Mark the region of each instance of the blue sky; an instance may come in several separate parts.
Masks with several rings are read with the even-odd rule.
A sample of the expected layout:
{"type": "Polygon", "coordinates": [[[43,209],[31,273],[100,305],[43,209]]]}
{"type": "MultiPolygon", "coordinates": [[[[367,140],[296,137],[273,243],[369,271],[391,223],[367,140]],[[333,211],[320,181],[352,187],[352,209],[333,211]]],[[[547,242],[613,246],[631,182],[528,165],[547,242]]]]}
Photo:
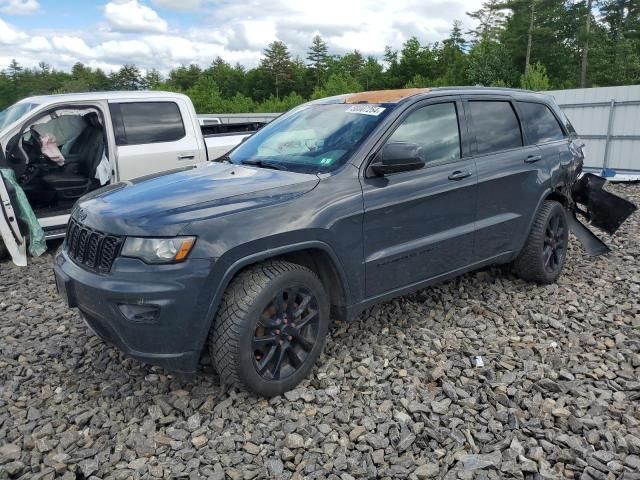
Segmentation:
{"type": "Polygon", "coordinates": [[[13,57],[25,66],[35,66],[40,60],[65,70],[78,61],[110,71],[126,63],[135,63],[144,69],[157,68],[163,72],[182,64],[195,63],[206,66],[218,55],[233,63],[238,62],[248,67],[255,66],[260,60],[262,51],[268,43],[277,39],[286,42],[293,55],[303,56],[314,34],[322,34],[334,54],[358,49],[366,55],[382,56],[385,44],[398,48],[413,34],[424,42],[433,42],[445,38],[454,20],[459,19],[469,26],[465,12],[479,8],[483,0],[396,0],[377,2],[369,0],[71,0],[0,0],[0,69],[5,68],[13,57]]]}

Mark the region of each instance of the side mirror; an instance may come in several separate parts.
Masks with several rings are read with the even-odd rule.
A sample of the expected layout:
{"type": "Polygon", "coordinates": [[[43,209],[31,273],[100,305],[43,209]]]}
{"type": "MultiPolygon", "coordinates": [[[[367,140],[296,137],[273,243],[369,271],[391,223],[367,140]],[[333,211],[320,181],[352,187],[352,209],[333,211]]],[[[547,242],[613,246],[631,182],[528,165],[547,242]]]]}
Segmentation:
{"type": "Polygon", "coordinates": [[[376,156],[370,167],[373,172],[378,175],[384,175],[420,169],[424,167],[425,163],[421,157],[422,151],[422,147],[414,143],[408,142],[390,142],[385,145],[376,156]]]}

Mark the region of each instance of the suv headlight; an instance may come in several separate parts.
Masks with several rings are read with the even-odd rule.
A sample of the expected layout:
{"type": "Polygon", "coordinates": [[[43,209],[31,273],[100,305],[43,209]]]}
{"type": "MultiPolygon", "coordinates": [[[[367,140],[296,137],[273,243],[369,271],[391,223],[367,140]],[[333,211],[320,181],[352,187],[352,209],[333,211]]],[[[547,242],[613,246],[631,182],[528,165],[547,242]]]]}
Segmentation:
{"type": "Polygon", "coordinates": [[[196,237],[188,236],[183,237],[165,238],[151,238],[127,237],[122,250],[121,256],[137,258],[149,264],[164,264],[181,262],[186,259],[196,241],[196,237]]]}

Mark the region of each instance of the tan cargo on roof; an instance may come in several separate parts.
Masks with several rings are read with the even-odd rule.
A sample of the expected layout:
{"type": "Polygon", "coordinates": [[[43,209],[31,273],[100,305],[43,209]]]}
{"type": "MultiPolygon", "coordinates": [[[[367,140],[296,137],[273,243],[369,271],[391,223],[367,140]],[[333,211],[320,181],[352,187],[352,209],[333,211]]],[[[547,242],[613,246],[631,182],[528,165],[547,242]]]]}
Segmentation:
{"type": "Polygon", "coordinates": [[[427,93],[432,90],[428,88],[408,88],[406,89],[384,90],[361,92],[346,96],[345,103],[349,104],[364,103],[395,103],[405,98],[419,94],[427,93]]]}

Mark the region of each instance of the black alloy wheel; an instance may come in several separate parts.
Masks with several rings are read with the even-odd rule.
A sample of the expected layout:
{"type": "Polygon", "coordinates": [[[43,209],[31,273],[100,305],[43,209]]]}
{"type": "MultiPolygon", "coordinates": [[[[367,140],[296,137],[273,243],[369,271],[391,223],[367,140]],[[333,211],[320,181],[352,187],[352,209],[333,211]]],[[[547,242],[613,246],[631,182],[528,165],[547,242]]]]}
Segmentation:
{"type": "Polygon", "coordinates": [[[547,272],[554,274],[562,267],[563,261],[566,254],[566,246],[565,233],[567,226],[566,217],[556,210],[549,218],[545,231],[544,245],[543,250],[544,266],[547,272]]]}
{"type": "Polygon", "coordinates": [[[538,211],[529,232],[524,246],[513,263],[515,273],[525,280],[543,284],[549,284],[555,282],[562,272],[566,259],[569,239],[568,235],[569,231],[566,210],[562,204],[553,200],[546,200],[538,211]]]}
{"type": "Polygon", "coordinates": [[[317,340],[319,321],[318,301],[308,289],[298,286],[279,291],[269,304],[264,310],[254,333],[252,345],[254,356],[254,363],[257,373],[265,379],[282,379],[288,377],[303,365],[317,340]]]}

